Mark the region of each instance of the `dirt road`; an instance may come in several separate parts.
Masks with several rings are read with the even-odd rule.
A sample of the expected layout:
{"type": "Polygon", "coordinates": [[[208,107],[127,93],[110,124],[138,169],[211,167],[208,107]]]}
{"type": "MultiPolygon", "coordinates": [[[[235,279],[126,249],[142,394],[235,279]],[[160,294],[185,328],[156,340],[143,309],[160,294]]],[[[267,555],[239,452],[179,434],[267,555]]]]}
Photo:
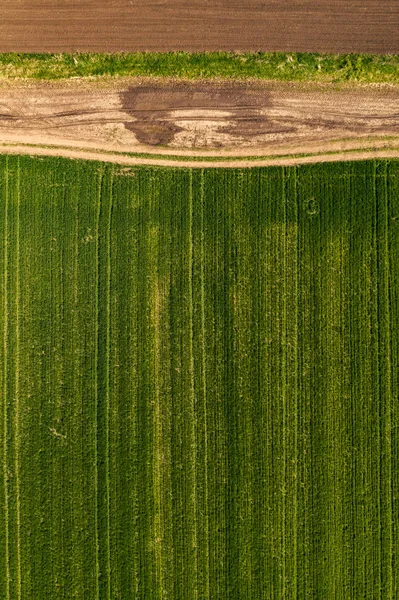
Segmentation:
{"type": "Polygon", "coordinates": [[[397,145],[399,138],[399,87],[358,87],[338,90],[330,86],[257,82],[196,82],[198,83],[135,80],[86,81],[11,83],[3,82],[0,87],[0,143],[46,145],[93,151],[135,152],[189,156],[233,156],[237,157],[289,155],[346,151],[362,148],[387,149],[388,144],[397,145]]]}
{"type": "Polygon", "coordinates": [[[18,51],[24,52],[121,51],[202,51],[207,50],[248,51],[353,52],[393,53],[399,52],[399,3],[395,0],[299,0],[200,0],[62,0],[10,0],[2,3],[0,25],[0,52],[18,51]]]}
{"type": "Polygon", "coordinates": [[[206,168],[242,168],[272,166],[290,166],[320,162],[350,161],[382,158],[380,159],[399,159],[399,146],[394,150],[376,150],[359,153],[354,152],[314,155],[314,156],[271,158],[255,160],[250,158],[239,158],[221,162],[216,159],[212,161],[190,160],[171,160],[160,156],[152,158],[145,158],[93,152],[68,148],[49,148],[0,145],[0,152],[6,154],[28,155],[38,157],[49,156],[83,160],[92,160],[119,164],[125,166],[120,170],[121,174],[126,173],[130,167],[145,165],[165,167],[206,168]]]}

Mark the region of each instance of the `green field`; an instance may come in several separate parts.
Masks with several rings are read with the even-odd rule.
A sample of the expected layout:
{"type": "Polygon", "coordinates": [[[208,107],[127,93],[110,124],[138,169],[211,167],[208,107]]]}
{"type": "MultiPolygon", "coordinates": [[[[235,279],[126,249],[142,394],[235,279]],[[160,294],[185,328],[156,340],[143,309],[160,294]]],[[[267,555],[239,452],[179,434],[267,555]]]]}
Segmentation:
{"type": "Polygon", "coordinates": [[[125,173],[120,166],[63,159],[0,156],[0,399],[0,600],[397,600],[399,588],[399,161],[317,164],[298,167],[235,169],[135,168],[125,173]]]}
{"type": "Polygon", "coordinates": [[[172,77],[185,79],[220,78],[246,79],[251,78],[268,80],[311,81],[326,83],[378,83],[399,84],[399,54],[382,55],[376,54],[346,54],[262,52],[237,53],[231,52],[204,52],[200,53],[178,52],[161,53],[137,52],[135,53],[92,53],[56,54],[0,53],[0,79],[64,79],[80,77],[105,78],[146,76],[157,77],[172,77]]]}

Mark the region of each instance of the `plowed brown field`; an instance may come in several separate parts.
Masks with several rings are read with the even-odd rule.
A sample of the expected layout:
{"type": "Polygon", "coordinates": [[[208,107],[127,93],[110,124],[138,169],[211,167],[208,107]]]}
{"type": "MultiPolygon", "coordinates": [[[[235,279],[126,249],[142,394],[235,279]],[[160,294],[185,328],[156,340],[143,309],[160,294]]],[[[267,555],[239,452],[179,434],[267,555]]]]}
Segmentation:
{"type": "Polygon", "coordinates": [[[395,0],[294,0],[190,0],[59,0],[12,0],[2,3],[0,25],[0,52],[145,51],[217,51],[274,51],[395,53],[399,51],[399,3],[395,0]]]}

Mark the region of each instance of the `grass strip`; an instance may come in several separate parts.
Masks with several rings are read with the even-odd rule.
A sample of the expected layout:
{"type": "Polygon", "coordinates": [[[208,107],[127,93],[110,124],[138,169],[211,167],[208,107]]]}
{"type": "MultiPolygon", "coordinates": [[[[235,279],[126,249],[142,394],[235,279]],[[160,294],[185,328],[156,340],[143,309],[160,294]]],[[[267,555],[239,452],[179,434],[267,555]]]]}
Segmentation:
{"type": "Polygon", "coordinates": [[[160,53],[138,52],[136,53],[74,53],[70,54],[32,53],[0,53],[0,79],[44,79],[51,80],[90,77],[152,76],[191,79],[213,78],[240,79],[254,78],[266,80],[332,82],[381,83],[399,84],[399,55],[344,54],[260,52],[248,53],[220,52],[203,52],[199,53],[179,52],[160,53]]]}

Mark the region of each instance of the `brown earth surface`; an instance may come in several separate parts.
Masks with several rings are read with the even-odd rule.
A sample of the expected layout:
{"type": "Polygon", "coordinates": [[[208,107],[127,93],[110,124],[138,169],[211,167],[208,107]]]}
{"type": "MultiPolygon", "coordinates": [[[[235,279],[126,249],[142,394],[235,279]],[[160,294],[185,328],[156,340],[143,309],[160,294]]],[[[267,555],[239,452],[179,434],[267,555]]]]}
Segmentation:
{"type": "MultiPolygon", "coordinates": [[[[5,148],[13,144],[42,146],[47,145],[63,153],[80,152],[152,153],[162,160],[162,154],[189,157],[214,156],[217,163],[218,158],[228,156],[243,160],[257,156],[294,160],[293,155],[308,153],[347,152],[361,149],[382,152],[396,152],[399,145],[399,86],[364,86],[336,88],[330,85],[265,82],[201,82],[157,81],[145,79],[103,81],[29,82],[2,82],[0,86],[0,144],[5,148]]],[[[118,162],[121,157],[114,156],[113,160],[118,162]]]]}
{"type": "Polygon", "coordinates": [[[189,0],[47,0],[7,0],[2,2],[0,25],[0,52],[9,52],[138,51],[214,51],[218,50],[239,51],[356,52],[395,53],[399,51],[399,4],[397,0],[260,0],[189,0]]]}

